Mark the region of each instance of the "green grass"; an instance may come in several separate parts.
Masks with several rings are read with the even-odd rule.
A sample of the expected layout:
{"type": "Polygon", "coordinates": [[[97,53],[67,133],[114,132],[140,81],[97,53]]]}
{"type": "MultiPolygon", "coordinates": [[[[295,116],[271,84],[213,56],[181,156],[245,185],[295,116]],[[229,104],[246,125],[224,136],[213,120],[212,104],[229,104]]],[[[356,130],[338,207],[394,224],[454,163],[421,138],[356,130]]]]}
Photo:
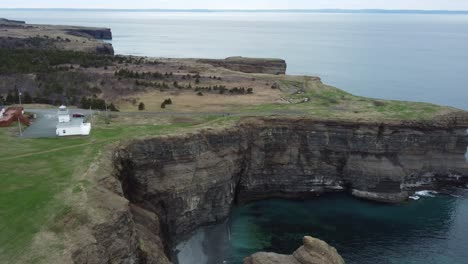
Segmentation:
{"type": "Polygon", "coordinates": [[[280,90],[290,94],[284,98],[289,102],[266,104],[247,108],[242,110],[249,112],[270,113],[285,111],[296,112],[306,116],[324,119],[330,118],[337,119],[369,121],[400,120],[429,120],[439,115],[455,111],[457,109],[425,103],[373,99],[353,95],[344,91],[307,78],[301,79],[297,76],[294,80],[284,80],[280,82],[280,90]]]}
{"type": "Polygon", "coordinates": [[[208,117],[200,119],[202,124],[181,123],[158,125],[132,125],[113,123],[106,125],[101,123],[92,130],[91,136],[87,137],[54,138],[32,139],[21,139],[15,136],[11,132],[14,128],[0,128],[0,194],[0,259],[8,263],[14,263],[17,257],[23,254],[28,248],[35,234],[44,228],[54,232],[60,232],[63,228],[58,224],[60,218],[72,209],[59,196],[67,189],[71,189],[71,193],[80,193],[82,184],[74,176],[83,174],[94,160],[101,149],[112,143],[135,137],[176,133],[195,128],[209,125],[222,125],[226,120],[222,118],[208,117]]]}

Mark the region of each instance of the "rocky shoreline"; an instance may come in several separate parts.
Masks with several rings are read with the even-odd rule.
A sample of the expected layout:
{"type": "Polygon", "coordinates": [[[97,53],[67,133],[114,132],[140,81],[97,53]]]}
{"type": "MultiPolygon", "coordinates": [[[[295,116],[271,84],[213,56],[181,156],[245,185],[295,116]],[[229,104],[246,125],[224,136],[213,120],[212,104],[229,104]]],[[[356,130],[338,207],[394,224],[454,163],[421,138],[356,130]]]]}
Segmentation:
{"type": "MultiPolygon", "coordinates": [[[[126,242],[127,247],[139,249],[127,251],[137,263],[169,263],[172,247],[200,226],[220,221],[226,218],[234,204],[255,200],[277,197],[301,199],[332,191],[347,191],[358,197],[383,202],[399,202],[419,188],[437,188],[441,186],[465,186],[468,181],[468,164],[464,161],[468,137],[466,133],[467,122],[466,115],[445,117],[444,122],[394,123],[370,123],[323,121],[310,119],[254,118],[243,122],[236,127],[218,131],[206,131],[185,136],[175,136],[139,139],[119,148],[114,155],[115,176],[121,183],[120,195],[124,195],[130,204],[128,227],[115,229],[113,231],[144,244],[144,249],[130,241],[126,242]]],[[[101,254],[109,254],[116,247],[111,244],[102,249],[101,254]]],[[[120,257],[119,263],[128,263],[129,255],[120,257]]]]}

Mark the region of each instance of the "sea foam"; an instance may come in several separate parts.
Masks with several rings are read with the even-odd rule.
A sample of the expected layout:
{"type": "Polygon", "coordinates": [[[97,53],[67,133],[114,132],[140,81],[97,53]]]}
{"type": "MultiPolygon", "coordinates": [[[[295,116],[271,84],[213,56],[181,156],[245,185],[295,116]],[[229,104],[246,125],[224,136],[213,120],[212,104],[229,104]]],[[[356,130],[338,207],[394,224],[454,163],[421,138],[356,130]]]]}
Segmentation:
{"type": "Polygon", "coordinates": [[[428,190],[421,190],[423,191],[419,191],[415,192],[415,195],[422,197],[436,197],[434,196],[438,193],[436,191],[428,190]]]}

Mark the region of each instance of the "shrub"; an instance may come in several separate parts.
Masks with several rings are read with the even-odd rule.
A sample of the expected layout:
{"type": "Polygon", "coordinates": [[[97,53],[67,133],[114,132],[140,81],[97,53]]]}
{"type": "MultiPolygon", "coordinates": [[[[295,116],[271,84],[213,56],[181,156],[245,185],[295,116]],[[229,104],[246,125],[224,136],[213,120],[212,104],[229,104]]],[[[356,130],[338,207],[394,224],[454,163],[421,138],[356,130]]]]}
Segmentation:
{"type": "Polygon", "coordinates": [[[145,110],[145,104],[142,102],[140,102],[138,106],[138,110],[141,111],[145,110]]]}
{"type": "Polygon", "coordinates": [[[169,98],[170,99],[165,99],[161,105],[161,108],[166,108],[166,105],[168,105],[172,104],[172,100],[169,98]]]}
{"type": "Polygon", "coordinates": [[[385,106],[385,102],[381,101],[374,100],[373,102],[374,106],[378,107],[382,107],[385,106]]]}

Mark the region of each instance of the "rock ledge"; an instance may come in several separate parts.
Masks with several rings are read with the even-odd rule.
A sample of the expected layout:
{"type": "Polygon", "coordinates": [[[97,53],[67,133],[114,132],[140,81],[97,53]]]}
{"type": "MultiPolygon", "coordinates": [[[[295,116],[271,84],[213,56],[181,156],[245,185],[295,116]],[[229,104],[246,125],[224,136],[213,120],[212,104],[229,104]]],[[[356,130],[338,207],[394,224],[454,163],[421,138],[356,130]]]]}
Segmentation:
{"type": "Polygon", "coordinates": [[[258,252],[244,259],[244,264],[343,264],[345,263],[342,257],[338,253],[336,249],[323,241],[306,235],[303,240],[304,245],[299,248],[291,255],[283,255],[274,253],[258,252]]]}

